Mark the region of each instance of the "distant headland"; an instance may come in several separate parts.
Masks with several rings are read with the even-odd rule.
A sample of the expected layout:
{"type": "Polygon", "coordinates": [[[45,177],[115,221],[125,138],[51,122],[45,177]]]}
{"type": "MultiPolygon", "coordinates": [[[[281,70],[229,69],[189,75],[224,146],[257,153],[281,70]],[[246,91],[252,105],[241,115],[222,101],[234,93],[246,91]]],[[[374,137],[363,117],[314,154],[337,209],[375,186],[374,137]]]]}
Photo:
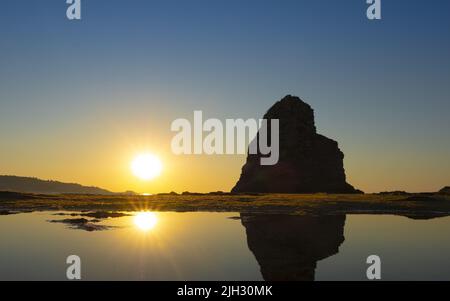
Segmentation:
{"type": "Polygon", "coordinates": [[[66,183],[50,180],[42,180],[37,178],[2,175],[0,178],[0,191],[8,191],[25,193],[48,194],[81,194],[104,195],[111,195],[115,193],[101,188],[84,186],[79,184],[71,183],[66,183]]]}

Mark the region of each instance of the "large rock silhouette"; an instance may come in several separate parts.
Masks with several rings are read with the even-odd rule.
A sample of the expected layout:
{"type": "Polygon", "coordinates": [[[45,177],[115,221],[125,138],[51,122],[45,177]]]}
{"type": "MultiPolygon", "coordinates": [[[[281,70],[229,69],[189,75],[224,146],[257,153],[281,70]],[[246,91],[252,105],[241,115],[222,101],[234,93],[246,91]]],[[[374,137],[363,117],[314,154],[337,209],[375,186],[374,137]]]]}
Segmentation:
{"type": "MultiPolygon", "coordinates": [[[[356,193],[360,192],[346,182],[346,178],[343,163],[344,154],[339,150],[337,142],[324,136],[317,134],[315,125],[313,109],[299,98],[289,95],[273,105],[265,115],[263,119],[279,119],[279,160],[277,164],[272,166],[265,166],[260,164],[261,154],[249,154],[246,163],[243,167],[240,179],[232,190],[233,193],[249,193],[253,192],[268,193],[356,193]]],[[[270,129],[268,135],[270,141],[270,129]]]]}

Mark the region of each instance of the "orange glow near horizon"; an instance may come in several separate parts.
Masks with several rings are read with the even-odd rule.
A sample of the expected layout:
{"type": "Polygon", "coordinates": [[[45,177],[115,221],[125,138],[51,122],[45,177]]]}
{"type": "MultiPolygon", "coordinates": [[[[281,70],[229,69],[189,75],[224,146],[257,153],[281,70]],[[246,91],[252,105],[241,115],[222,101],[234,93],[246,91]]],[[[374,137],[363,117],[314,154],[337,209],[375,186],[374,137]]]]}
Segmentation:
{"type": "MultiPolygon", "coordinates": [[[[99,137],[86,130],[89,135],[83,137],[83,141],[75,139],[69,140],[46,140],[40,142],[33,139],[27,140],[35,144],[44,144],[52,147],[30,148],[23,149],[23,145],[14,140],[0,150],[1,174],[35,177],[45,180],[53,180],[69,183],[78,183],[85,186],[95,186],[115,192],[133,191],[140,194],[145,193],[151,194],[174,191],[180,193],[184,191],[198,192],[223,191],[230,191],[238,180],[246,160],[246,155],[226,156],[211,155],[187,156],[173,155],[170,148],[171,136],[155,125],[150,143],[146,138],[151,129],[110,131],[99,137]],[[136,157],[150,151],[162,161],[163,169],[160,175],[150,180],[142,180],[133,175],[131,164],[136,157]]],[[[436,191],[449,184],[448,161],[442,161],[434,165],[420,158],[417,153],[399,154],[394,151],[379,157],[380,150],[376,149],[362,150],[348,141],[341,138],[344,152],[346,155],[344,164],[348,182],[357,188],[369,193],[378,191],[403,190],[412,192],[429,191],[436,191]]]]}

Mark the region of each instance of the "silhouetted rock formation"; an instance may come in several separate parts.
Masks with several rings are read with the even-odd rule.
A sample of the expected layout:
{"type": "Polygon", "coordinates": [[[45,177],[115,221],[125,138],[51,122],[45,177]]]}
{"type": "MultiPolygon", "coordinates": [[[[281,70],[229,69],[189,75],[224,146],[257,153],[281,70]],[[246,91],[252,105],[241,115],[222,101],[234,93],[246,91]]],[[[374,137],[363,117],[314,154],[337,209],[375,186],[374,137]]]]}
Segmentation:
{"type": "MultiPolygon", "coordinates": [[[[253,155],[249,154],[246,163],[242,169],[241,177],[231,192],[235,193],[253,192],[272,193],[315,193],[319,192],[334,193],[360,193],[346,182],[346,178],[343,163],[344,154],[339,150],[337,142],[316,133],[313,109],[299,98],[289,95],[279,101],[265,114],[264,119],[279,119],[279,162],[273,166],[264,166],[260,164],[261,154],[253,155]]],[[[268,133],[270,142],[270,129],[268,133]]]]}
{"type": "Polygon", "coordinates": [[[339,247],[344,241],[345,215],[333,216],[302,216],[280,215],[253,215],[241,214],[242,223],[246,230],[248,245],[260,266],[263,278],[267,281],[313,281],[315,277],[316,262],[338,253],[339,247]]]}
{"type": "Polygon", "coordinates": [[[441,194],[449,194],[450,196],[450,186],[446,186],[448,187],[445,187],[438,192],[441,194]]]}
{"type": "Polygon", "coordinates": [[[77,184],[67,183],[63,183],[55,181],[48,181],[42,180],[35,178],[26,177],[8,176],[0,176],[0,191],[10,191],[24,193],[56,194],[83,194],[106,195],[110,195],[114,193],[100,188],[94,187],[88,187],[77,184]]]}

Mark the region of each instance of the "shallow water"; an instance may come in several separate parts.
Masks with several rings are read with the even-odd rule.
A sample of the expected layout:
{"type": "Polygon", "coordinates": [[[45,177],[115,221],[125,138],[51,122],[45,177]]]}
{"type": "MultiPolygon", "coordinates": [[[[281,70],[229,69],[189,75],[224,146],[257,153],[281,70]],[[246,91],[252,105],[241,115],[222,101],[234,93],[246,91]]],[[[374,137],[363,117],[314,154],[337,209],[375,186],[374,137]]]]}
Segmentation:
{"type": "Polygon", "coordinates": [[[66,257],[73,254],[81,258],[82,280],[315,280],[366,280],[366,258],[370,255],[378,255],[382,260],[382,280],[450,280],[450,217],[427,220],[414,220],[399,216],[364,215],[314,216],[251,215],[235,213],[190,213],[156,212],[149,215],[127,216],[102,220],[94,225],[112,226],[102,231],[85,231],[66,224],[49,222],[49,221],[80,217],[58,216],[53,212],[35,212],[0,217],[0,280],[66,280],[66,257]]]}

